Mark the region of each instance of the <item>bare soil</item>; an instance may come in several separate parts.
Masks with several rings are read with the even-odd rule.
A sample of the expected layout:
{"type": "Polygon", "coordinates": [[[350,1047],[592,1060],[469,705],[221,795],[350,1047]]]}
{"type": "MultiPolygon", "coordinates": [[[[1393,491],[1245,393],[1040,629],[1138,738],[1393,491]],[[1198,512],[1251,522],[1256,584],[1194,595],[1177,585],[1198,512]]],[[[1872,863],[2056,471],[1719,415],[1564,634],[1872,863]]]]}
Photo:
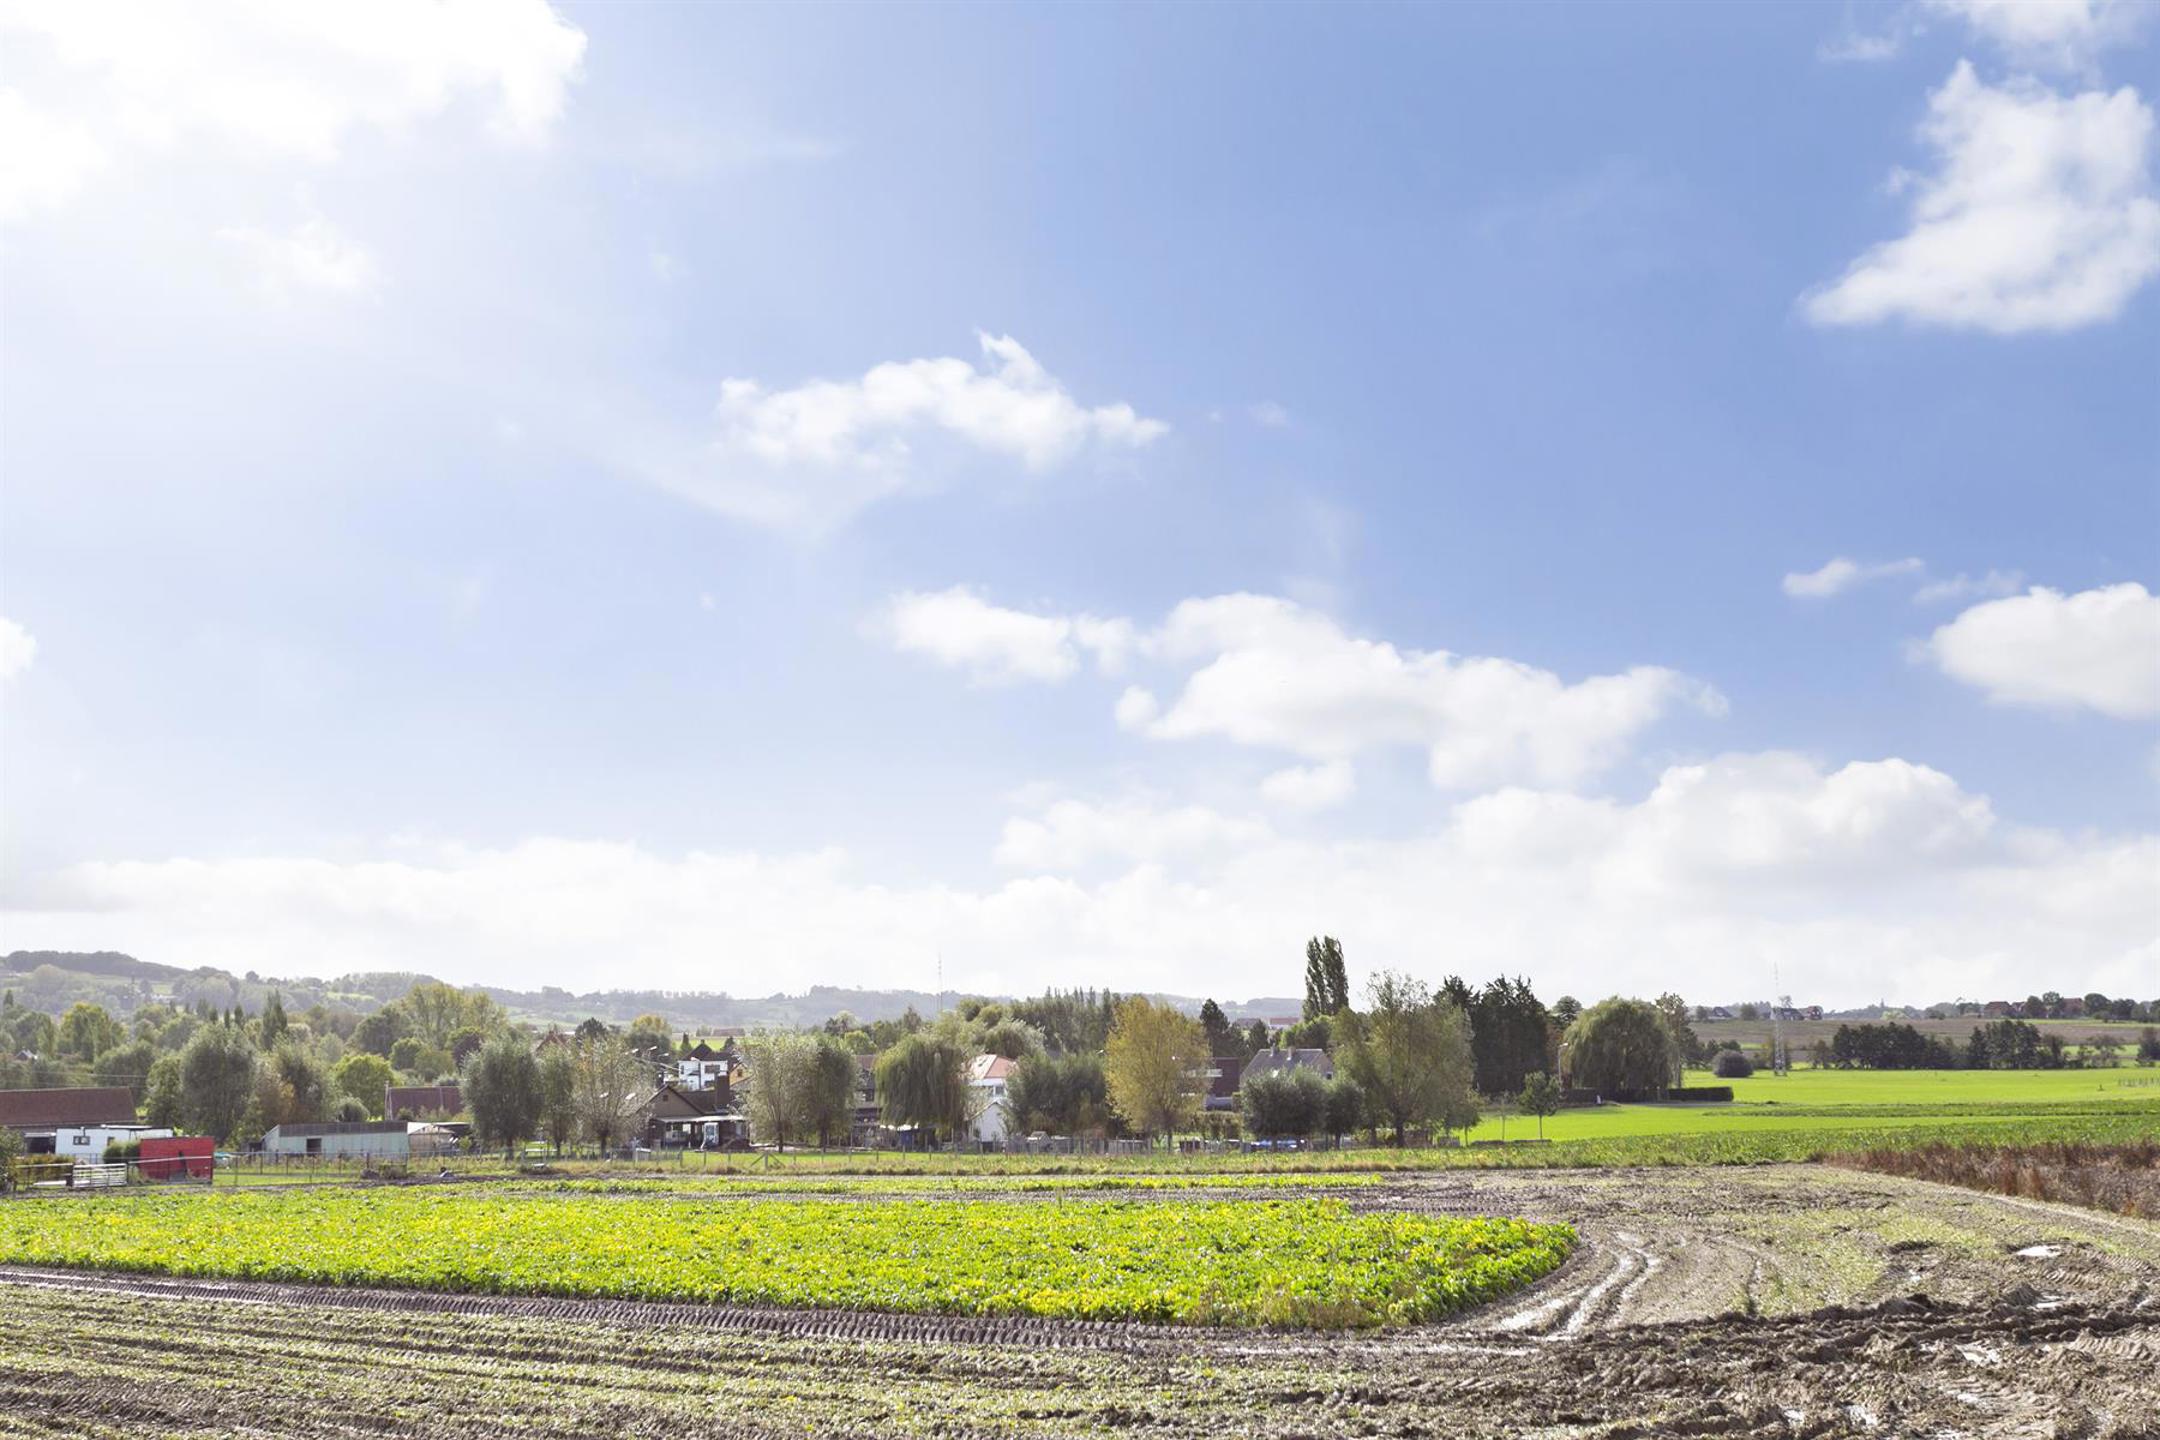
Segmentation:
{"type": "Polygon", "coordinates": [[[1336,1192],[1352,1205],[1570,1220],[1585,1240],[1566,1266],[1527,1292],[1440,1326],[1376,1334],[1255,1333],[1155,1327],[439,1295],[0,1269],[0,1435],[979,1435],[1542,1436],[1721,1435],[2160,1436],[2160,1224],[1904,1179],[1811,1166],[1714,1170],[1455,1173],[1336,1192]]]}

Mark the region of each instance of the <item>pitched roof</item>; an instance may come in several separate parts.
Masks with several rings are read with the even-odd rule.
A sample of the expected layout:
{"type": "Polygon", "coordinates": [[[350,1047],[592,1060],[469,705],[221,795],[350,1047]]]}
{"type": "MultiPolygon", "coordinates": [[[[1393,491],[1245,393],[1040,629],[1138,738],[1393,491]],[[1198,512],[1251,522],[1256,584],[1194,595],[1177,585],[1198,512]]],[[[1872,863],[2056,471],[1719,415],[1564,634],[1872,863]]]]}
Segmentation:
{"type": "Polygon", "coordinates": [[[976,1056],[970,1064],[968,1078],[971,1083],[1008,1080],[1017,1068],[1016,1062],[1004,1056],[986,1053],[976,1056]]]}
{"type": "Polygon", "coordinates": [[[1303,1069],[1313,1070],[1325,1078],[1333,1078],[1335,1065],[1325,1050],[1312,1047],[1289,1049],[1276,1047],[1257,1051],[1244,1066],[1242,1079],[1251,1079],[1303,1069]]]}
{"type": "Polygon", "coordinates": [[[663,1120],[709,1118],[723,1113],[728,1097],[727,1092],[720,1087],[702,1088],[685,1087],[672,1080],[659,1085],[651,1103],[651,1113],[654,1118],[663,1120]]]}
{"type": "Polygon", "coordinates": [[[0,1126],[21,1130],[46,1129],[135,1123],[137,1117],[131,1091],[126,1087],[72,1087],[0,1091],[0,1126]]]}

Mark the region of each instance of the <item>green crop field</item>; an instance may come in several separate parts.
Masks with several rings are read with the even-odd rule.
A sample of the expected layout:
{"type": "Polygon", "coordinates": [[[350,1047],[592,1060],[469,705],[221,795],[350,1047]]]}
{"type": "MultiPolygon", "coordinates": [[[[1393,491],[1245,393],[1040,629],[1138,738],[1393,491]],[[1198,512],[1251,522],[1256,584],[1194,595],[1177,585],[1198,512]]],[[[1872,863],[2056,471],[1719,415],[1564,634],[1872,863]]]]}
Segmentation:
{"type": "Polygon", "coordinates": [[[459,1186],[126,1194],[89,1201],[26,1201],[0,1206],[0,1261],[155,1273],[467,1291],[985,1315],[1211,1324],[1370,1325],[1421,1322],[1523,1286],[1560,1264],[1575,1240],[1568,1226],[1349,1210],[1341,1201],[1309,1198],[1233,1202],[862,1200],[732,1201],[459,1186]]]}

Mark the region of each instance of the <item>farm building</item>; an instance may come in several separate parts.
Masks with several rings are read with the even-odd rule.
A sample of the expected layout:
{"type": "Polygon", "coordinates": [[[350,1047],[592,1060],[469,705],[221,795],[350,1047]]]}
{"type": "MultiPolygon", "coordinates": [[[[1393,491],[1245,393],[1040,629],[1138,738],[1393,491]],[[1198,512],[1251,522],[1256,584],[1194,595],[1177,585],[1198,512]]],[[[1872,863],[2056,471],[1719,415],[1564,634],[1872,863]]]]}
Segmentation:
{"type": "Polygon", "coordinates": [[[1256,1052],[1243,1068],[1241,1081],[1265,1076],[1286,1074],[1294,1070],[1305,1069],[1314,1071],[1324,1079],[1332,1079],[1335,1072],[1334,1062],[1325,1050],[1317,1048],[1268,1048],[1256,1052]]]}
{"type": "Polygon", "coordinates": [[[385,1087],[385,1120],[422,1119],[455,1115],[463,1108],[461,1089],[456,1081],[438,1085],[403,1086],[391,1085],[385,1087]]]}
{"type": "Polygon", "coordinates": [[[43,1089],[0,1090],[0,1128],[12,1129],[22,1134],[27,1154],[52,1154],[59,1151],[58,1137],[64,1132],[71,1137],[99,1127],[132,1126],[137,1122],[133,1096],[127,1087],[72,1087],[43,1089]]]}
{"type": "Polygon", "coordinates": [[[390,1120],[367,1122],[307,1122],[276,1126],[263,1137],[262,1148],[265,1154],[281,1156],[347,1156],[400,1159],[448,1154],[454,1147],[454,1138],[445,1127],[417,1122],[390,1120]]]}
{"type": "Polygon", "coordinates": [[[972,1126],[973,1139],[988,1144],[1003,1144],[1011,1127],[1006,1101],[1009,1082],[1017,1063],[1001,1055],[983,1054],[975,1057],[968,1067],[967,1081],[975,1117],[972,1126]]]}

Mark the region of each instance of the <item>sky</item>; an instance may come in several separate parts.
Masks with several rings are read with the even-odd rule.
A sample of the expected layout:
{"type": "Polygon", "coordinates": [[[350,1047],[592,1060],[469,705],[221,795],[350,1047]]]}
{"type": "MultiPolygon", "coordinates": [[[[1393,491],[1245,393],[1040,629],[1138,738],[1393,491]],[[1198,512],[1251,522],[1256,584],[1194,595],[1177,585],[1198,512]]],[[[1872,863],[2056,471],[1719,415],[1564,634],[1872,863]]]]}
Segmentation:
{"type": "Polygon", "coordinates": [[[2075,992],[2160,996],[2160,20],[2106,0],[1947,0],[1841,5],[701,6],[532,0],[8,4],[0,17],[0,949],[97,949],[278,976],[417,968],[463,983],[778,992],[817,983],[1014,993],[1080,984],[1230,998],[1297,993],[1308,935],[1341,936],[1352,974],[1525,975],[1542,992],[1856,1004],[2075,992]]]}

